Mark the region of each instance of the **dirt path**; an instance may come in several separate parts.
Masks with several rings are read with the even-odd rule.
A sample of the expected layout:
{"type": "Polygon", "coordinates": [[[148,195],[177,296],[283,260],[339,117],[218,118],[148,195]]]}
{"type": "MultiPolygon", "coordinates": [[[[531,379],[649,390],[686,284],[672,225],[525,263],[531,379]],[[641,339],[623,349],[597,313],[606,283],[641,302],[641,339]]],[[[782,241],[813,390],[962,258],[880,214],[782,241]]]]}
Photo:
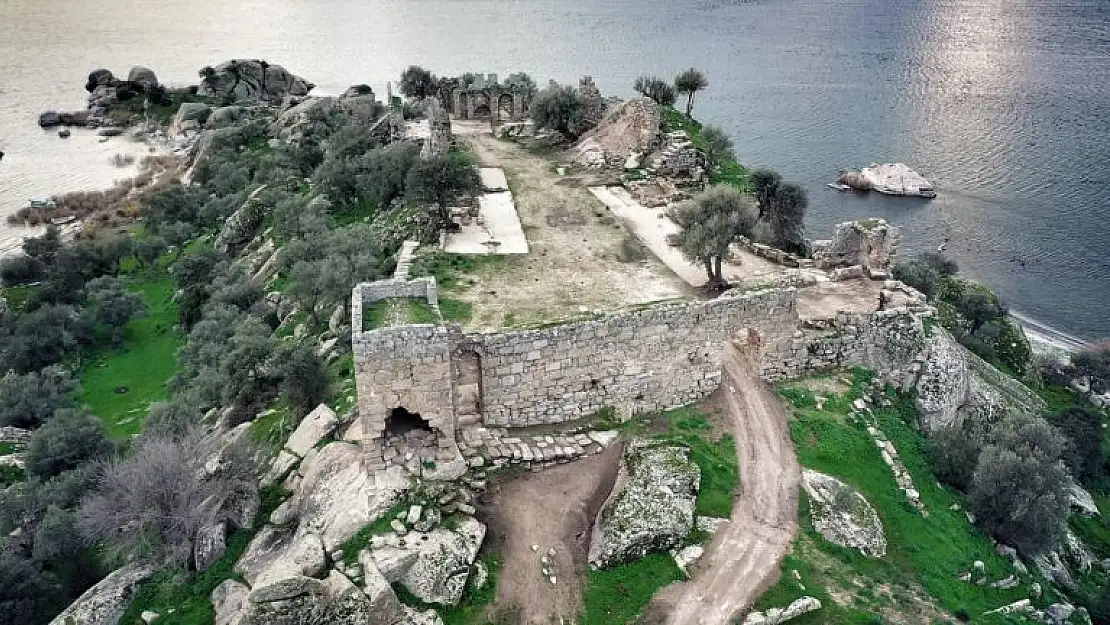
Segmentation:
{"type": "Polygon", "coordinates": [[[503,556],[496,603],[501,610],[519,608],[521,614],[511,622],[523,625],[557,625],[574,622],[581,612],[583,582],[591,523],[615,482],[622,446],[614,445],[601,454],[535,473],[530,473],[491,488],[489,503],[482,508],[489,526],[488,538],[503,556]],[[543,557],[547,557],[556,579],[554,586],[541,572],[543,557]],[[555,556],[548,556],[548,550],[554,548],[555,556]]]}
{"type": "Polygon", "coordinates": [[[479,271],[475,276],[476,284],[464,292],[448,295],[469,301],[474,306],[470,329],[481,329],[546,321],[594,311],[611,310],[645,302],[690,295],[693,291],[656,258],[641,247],[634,238],[582,184],[553,172],[551,161],[531,153],[515,143],[495,139],[487,134],[461,134],[484,166],[503,168],[512,189],[520,222],[528,241],[528,255],[508,256],[491,271],[479,271]]]}
{"type": "Polygon", "coordinates": [[[759,378],[756,368],[736,346],[730,344],[723,351],[723,398],[733,419],[741,479],[741,493],[735,503],[731,519],[716,534],[690,581],[667,588],[658,595],[646,620],[651,623],[674,625],[726,625],[734,617],[746,611],[763,592],[777,581],[782,558],[789,550],[795,534],[800,471],[789,434],[787,414],[773,390],[759,378]]]}

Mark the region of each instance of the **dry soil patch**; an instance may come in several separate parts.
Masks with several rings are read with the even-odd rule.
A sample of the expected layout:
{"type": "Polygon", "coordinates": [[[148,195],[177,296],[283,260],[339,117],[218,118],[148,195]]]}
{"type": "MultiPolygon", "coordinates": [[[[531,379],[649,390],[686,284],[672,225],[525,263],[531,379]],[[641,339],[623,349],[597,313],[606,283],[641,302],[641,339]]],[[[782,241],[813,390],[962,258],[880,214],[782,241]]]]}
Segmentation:
{"type": "Polygon", "coordinates": [[[521,609],[520,625],[556,625],[573,622],[581,612],[584,575],[591,523],[614,484],[622,450],[620,445],[615,445],[598,455],[494,484],[488,493],[485,514],[493,547],[499,550],[503,559],[496,604],[502,608],[512,605],[521,609]],[[556,578],[555,585],[543,576],[541,558],[548,558],[556,578]],[[549,549],[554,549],[555,556],[549,555],[549,549]]]}

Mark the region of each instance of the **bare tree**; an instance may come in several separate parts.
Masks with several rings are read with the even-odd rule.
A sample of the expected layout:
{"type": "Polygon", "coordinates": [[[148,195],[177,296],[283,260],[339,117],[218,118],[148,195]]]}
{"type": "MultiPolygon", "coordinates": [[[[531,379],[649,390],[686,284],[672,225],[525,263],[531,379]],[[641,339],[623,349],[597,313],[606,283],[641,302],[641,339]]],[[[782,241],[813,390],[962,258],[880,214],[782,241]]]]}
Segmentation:
{"type": "Polygon", "coordinates": [[[130,455],[106,462],[95,492],[83,501],[78,512],[78,526],[84,538],[91,544],[104,544],[109,555],[119,559],[131,557],[147,557],[170,564],[185,565],[190,561],[195,537],[201,527],[220,519],[221,508],[229,495],[243,491],[249,475],[241,471],[222,471],[207,476],[204,465],[207,458],[198,435],[191,433],[177,437],[157,435],[139,438],[130,455]]]}

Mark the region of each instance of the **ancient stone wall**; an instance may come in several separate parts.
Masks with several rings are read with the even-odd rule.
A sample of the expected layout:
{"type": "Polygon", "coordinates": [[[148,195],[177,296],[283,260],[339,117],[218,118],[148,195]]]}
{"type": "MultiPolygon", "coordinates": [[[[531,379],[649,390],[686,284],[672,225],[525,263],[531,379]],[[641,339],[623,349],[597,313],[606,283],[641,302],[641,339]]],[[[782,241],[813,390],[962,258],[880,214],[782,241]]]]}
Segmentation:
{"type": "Polygon", "coordinates": [[[624,415],[671,408],[698,401],[716,389],[721,379],[720,354],[723,343],[754,329],[765,343],[780,343],[790,337],[796,325],[794,289],[763,291],[706,301],[664,304],[549,328],[483,335],[467,335],[461,348],[478,354],[481,368],[483,421],[486,425],[514,427],[561,422],[585,416],[610,406],[624,415]]]}
{"type": "Polygon", "coordinates": [[[352,291],[351,317],[352,327],[356,329],[356,334],[353,338],[354,343],[358,344],[357,330],[363,327],[363,307],[375,301],[393,298],[415,298],[424,299],[434,308],[438,308],[438,289],[434,278],[426,277],[409,280],[394,277],[393,279],[358,284],[352,291]]]}

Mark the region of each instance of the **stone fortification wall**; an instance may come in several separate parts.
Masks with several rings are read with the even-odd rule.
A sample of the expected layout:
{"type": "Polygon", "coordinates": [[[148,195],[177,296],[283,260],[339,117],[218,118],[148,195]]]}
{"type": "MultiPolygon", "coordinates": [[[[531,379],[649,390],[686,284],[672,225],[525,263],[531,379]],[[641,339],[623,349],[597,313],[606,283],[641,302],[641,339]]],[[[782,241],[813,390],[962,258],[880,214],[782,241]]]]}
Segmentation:
{"type": "Polygon", "coordinates": [[[453,380],[451,366],[452,339],[448,328],[434,325],[406,325],[353,334],[352,342],[358,391],[358,407],[365,439],[379,439],[383,434],[390,411],[396,408],[402,408],[417,414],[439,433],[441,448],[454,445],[455,422],[452,400],[453,380]]]}
{"type": "Polygon", "coordinates": [[[762,291],[705,301],[663,304],[556,327],[486,335],[467,335],[461,348],[476,351],[481,362],[483,421],[486,425],[514,427],[561,422],[585,416],[610,406],[623,415],[672,408],[700,400],[717,388],[721,379],[720,356],[722,344],[737,337],[747,338],[747,329],[755,330],[763,343],[781,343],[791,337],[797,322],[794,289],[762,291]]]}
{"type": "Polygon", "coordinates": [[[835,318],[797,330],[787,342],[773,346],[764,352],[761,364],[761,377],[770,381],[788,379],[845,367],[860,366],[875,370],[880,376],[897,385],[901,384],[901,377],[925,347],[927,333],[922,319],[932,313],[925,309],[903,308],[869,313],[838,313],[835,318]]]}
{"type": "MultiPolygon", "coordinates": [[[[351,319],[353,328],[357,330],[363,328],[363,309],[366,305],[383,299],[400,298],[415,298],[424,299],[434,308],[438,309],[438,289],[434,278],[427,277],[410,280],[399,278],[378,281],[370,283],[361,283],[355,286],[352,292],[351,319]]],[[[355,336],[353,341],[357,342],[359,337],[355,336]]]]}

